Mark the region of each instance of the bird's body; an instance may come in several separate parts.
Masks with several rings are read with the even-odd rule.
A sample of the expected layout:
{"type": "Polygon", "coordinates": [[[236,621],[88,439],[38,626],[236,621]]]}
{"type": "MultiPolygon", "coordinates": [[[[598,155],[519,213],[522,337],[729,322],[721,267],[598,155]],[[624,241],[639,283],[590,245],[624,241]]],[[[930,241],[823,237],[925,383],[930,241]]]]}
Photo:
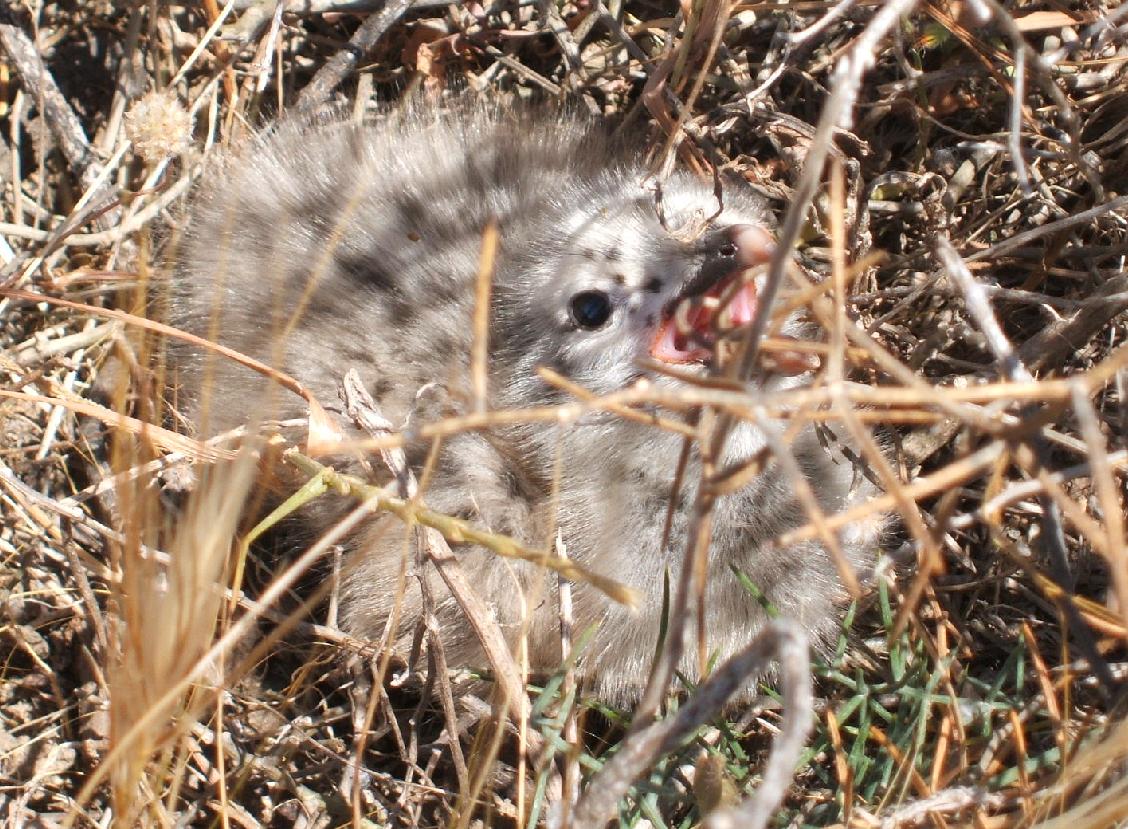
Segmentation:
{"type": "MultiPolygon", "coordinates": [[[[475,285],[483,228],[496,219],[501,245],[494,265],[489,344],[489,407],[496,410],[549,405],[569,399],[535,374],[542,365],[599,394],[614,392],[646,376],[660,387],[678,384],[640,368],[639,358],[659,358],[701,372],[708,353],[703,324],[675,327],[670,317],[680,298],[737,291],[728,308],[737,324],[753,312],[754,298],[730,278],[768,257],[770,219],[759,199],[740,187],[727,187],[719,205],[712,185],[678,173],[655,196],[640,163],[589,124],[570,116],[503,115],[476,108],[443,115],[414,113],[367,128],[340,123],[279,127],[231,158],[198,197],[175,258],[173,322],[285,370],[331,408],[344,372],[354,367],[389,421],[400,424],[469,412],[475,285]]],[[[516,424],[448,437],[424,494],[426,504],[542,549],[558,533],[572,559],[642,591],[643,606],[634,614],[582,583],[574,588],[575,628],[599,625],[583,657],[582,671],[605,699],[628,700],[642,688],[659,633],[664,579],[679,573],[695,491],[697,460],[693,454],[674,508],[669,544],[662,548],[663,530],[684,437],[611,414],[589,414],[574,425],[516,424]]],[[[835,564],[816,542],[780,549],[772,540],[807,521],[786,476],[772,467],[717,504],[705,611],[708,646],[724,656],[749,641],[766,616],[732,570],[741,570],[784,615],[796,618],[818,637],[833,628],[832,600],[840,593],[835,564]]],[[[470,582],[515,642],[525,618],[532,666],[549,670],[561,662],[555,590],[540,568],[510,563],[479,547],[455,546],[470,582]]],[[[351,536],[342,596],[342,625],[352,634],[380,639],[395,598],[407,545],[398,519],[378,516],[351,536]]],[[[202,353],[177,347],[176,366],[191,415],[208,434],[262,415],[266,381],[243,367],[217,360],[205,371],[202,353]]],[[[836,512],[860,496],[855,470],[806,429],[793,442],[793,451],[824,509],[836,512]]],[[[485,666],[476,637],[438,577],[430,572],[449,664],[485,666]]],[[[725,463],[749,458],[764,446],[763,434],[743,423],[732,434],[725,463]]],[[[419,587],[408,579],[400,617],[400,646],[409,643],[420,614],[419,587]]],[[[871,526],[845,534],[842,547],[853,565],[872,553],[878,529],[871,526]]],[[[302,399],[278,392],[269,417],[304,415],[302,399]]],[[[409,460],[419,466],[431,444],[410,445],[409,460]]]]}

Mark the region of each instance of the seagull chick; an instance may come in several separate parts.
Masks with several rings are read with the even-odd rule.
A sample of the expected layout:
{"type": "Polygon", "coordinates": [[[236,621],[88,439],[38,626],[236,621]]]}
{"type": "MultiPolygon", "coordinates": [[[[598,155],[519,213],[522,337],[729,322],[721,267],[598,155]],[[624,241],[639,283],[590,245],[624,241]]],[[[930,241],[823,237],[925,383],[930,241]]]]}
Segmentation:
{"type": "MultiPolygon", "coordinates": [[[[664,393],[688,388],[655,363],[704,377],[758,311],[755,273],[773,254],[772,220],[761,199],[740,183],[711,184],[677,172],[656,188],[636,153],[582,117],[458,107],[447,113],[414,110],[365,127],[342,121],[280,125],[232,153],[199,190],[177,250],[170,285],[174,324],[289,373],[330,409],[345,371],[354,368],[386,418],[416,434],[421,423],[473,411],[472,326],[483,229],[496,222],[500,243],[494,259],[488,330],[488,409],[496,411],[540,407],[575,401],[537,372],[543,366],[599,396],[643,382],[664,393]]],[[[696,449],[689,452],[679,487],[675,486],[685,435],[610,412],[590,412],[574,423],[511,421],[446,437],[424,484],[425,505],[542,550],[560,537],[570,559],[637,590],[643,599],[637,611],[618,605],[588,583],[573,584],[573,627],[578,634],[593,628],[578,667],[595,695],[624,703],[641,693],[660,634],[666,583],[680,574],[701,466],[696,449]]],[[[715,503],[704,600],[706,656],[725,657],[750,642],[767,617],[763,599],[819,641],[836,628],[833,604],[843,593],[832,554],[815,540],[781,547],[777,537],[808,522],[793,482],[770,458],[762,472],[715,503]],[[764,594],[755,598],[738,573],[764,594]]],[[[398,518],[375,514],[347,537],[341,625],[350,634],[379,641],[398,601],[397,648],[407,654],[423,610],[420,585],[400,575],[411,548],[398,518]]],[[[506,560],[481,547],[454,543],[462,570],[513,646],[525,636],[532,668],[551,671],[562,661],[557,586],[542,567],[506,560]]],[[[182,344],[173,347],[173,365],[186,411],[204,437],[264,417],[301,417],[308,412],[304,401],[242,365],[182,344]]],[[[792,453],[823,511],[839,512],[873,493],[851,464],[807,426],[788,436],[792,453]]],[[[426,568],[448,665],[488,666],[473,628],[433,567],[426,568]]],[[[768,442],[762,429],[741,420],[732,428],[721,463],[727,469],[761,456],[768,442]]],[[[860,567],[873,555],[882,522],[872,519],[839,533],[846,565],[860,567]]],[[[752,388],[770,392],[810,381],[800,369],[760,373],[752,388]]],[[[344,508],[327,507],[301,519],[313,532],[327,529],[344,508]]],[[[407,445],[408,461],[418,474],[433,447],[430,440],[407,445]]],[[[810,336],[796,315],[783,323],[783,335],[810,336]]],[[[691,643],[682,666],[691,679],[697,676],[698,655],[691,643]]],[[[685,412],[641,410],[684,422],[685,412]]]]}

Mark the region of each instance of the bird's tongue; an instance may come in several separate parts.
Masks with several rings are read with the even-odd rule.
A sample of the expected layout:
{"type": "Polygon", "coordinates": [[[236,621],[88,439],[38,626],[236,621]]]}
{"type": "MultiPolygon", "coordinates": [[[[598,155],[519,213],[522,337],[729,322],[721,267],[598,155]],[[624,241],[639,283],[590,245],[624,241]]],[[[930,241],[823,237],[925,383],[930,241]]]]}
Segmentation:
{"type": "Polygon", "coordinates": [[[757,307],[756,285],[749,279],[732,294],[732,288],[744,273],[739,271],[732,277],[723,281],[702,296],[684,299],[674,311],[662,321],[651,347],[651,356],[660,361],[670,363],[704,363],[711,361],[716,334],[751,324],[757,307]]]}

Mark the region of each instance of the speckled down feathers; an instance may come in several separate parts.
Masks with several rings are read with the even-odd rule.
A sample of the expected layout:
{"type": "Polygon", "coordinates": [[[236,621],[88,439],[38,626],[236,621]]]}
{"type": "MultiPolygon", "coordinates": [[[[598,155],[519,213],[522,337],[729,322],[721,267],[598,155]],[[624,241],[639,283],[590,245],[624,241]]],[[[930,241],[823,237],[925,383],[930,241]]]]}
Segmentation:
{"type": "MultiPolygon", "coordinates": [[[[354,367],[392,423],[467,411],[474,281],[482,230],[496,216],[502,234],[491,309],[490,404],[494,409],[540,405],[563,399],[535,376],[536,365],[547,365],[597,392],[613,392],[645,374],[636,361],[646,355],[658,316],[688,281],[710,265],[716,234],[737,223],[771,225],[761,201],[743,187],[726,184],[721,213],[711,186],[679,173],[662,187],[662,218],[638,157],[582,118],[460,109],[449,115],[415,112],[363,128],[341,122],[279,126],[230,156],[197,196],[176,256],[172,290],[174,323],[284,369],[332,409],[344,371],[354,367]],[[596,287],[614,301],[614,317],[599,331],[582,330],[568,315],[569,297],[596,287]],[[700,235],[683,231],[712,219],[700,235]]],[[[582,584],[574,594],[576,630],[598,625],[580,667],[596,694],[621,702],[636,696],[645,680],[658,636],[664,576],[678,574],[693,495],[692,483],[679,494],[669,549],[661,550],[661,536],[682,438],[608,415],[594,415],[569,428],[535,424],[449,438],[426,494],[427,504],[540,547],[557,527],[571,558],[644,591],[645,603],[635,615],[582,584]],[[558,498],[552,492],[558,457],[561,472],[558,498]]],[[[709,646],[724,656],[751,640],[765,614],[732,573],[734,567],[746,573],[782,614],[799,619],[818,640],[836,625],[831,603],[841,592],[830,556],[815,542],[781,550],[772,539],[806,521],[785,477],[771,468],[739,493],[719,500],[706,601],[709,646]]],[[[561,659],[554,579],[480,549],[455,547],[473,584],[514,641],[525,612],[533,667],[551,670],[561,659]]],[[[266,381],[247,370],[178,345],[173,356],[182,399],[202,432],[212,434],[258,416],[302,417],[305,404],[290,393],[266,394],[266,381]]],[[[397,518],[375,518],[350,538],[341,619],[348,633],[381,638],[408,546],[397,518]]],[[[825,509],[837,511],[869,491],[846,460],[828,452],[810,430],[796,438],[795,453],[825,509]]],[[[477,641],[439,578],[430,573],[448,660],[452,665],[485,666],[477,641]]],[[[843,549],[860,566],[873,555],[877,524],[846,532],[843,549]]],[[[420,612],[418,585],[408,579],[398,642],[405,652],[420,612]]],[[[735,433],[728,461],[750,456],[764,445],[762,436],[746,424],[735,433]]],[[[316,531],[339,515],[337,509],[309,520],[316,531]]],[[[429,447],[413,446],[409,457],[418,464],[429,447]]],[[[690,651],[684,667],[693,676],[697,657],[690,651]]]]}

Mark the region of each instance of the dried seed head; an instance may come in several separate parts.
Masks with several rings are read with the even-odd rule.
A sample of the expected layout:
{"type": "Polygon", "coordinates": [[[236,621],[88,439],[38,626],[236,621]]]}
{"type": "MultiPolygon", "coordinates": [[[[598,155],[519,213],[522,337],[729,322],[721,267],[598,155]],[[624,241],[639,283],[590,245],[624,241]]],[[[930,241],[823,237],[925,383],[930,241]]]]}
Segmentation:
{"type": "Polygon", "coordinates": [[[148,164],[154,164],[171,155],[179,155],[185,152],[190,144],[194,120],[176,98],[167,93],[154,91],[135,102],[125,117],[125,129],[136,154],[148,164]]]}

